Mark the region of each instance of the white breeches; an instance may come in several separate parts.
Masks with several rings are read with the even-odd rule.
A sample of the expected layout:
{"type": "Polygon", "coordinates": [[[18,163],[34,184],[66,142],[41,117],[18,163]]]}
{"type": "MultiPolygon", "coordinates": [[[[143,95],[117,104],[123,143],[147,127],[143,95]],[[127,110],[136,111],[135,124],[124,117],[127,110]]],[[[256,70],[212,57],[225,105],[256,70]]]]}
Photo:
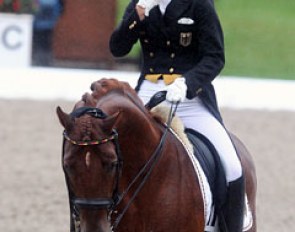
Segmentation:
{"type": "MultiPolygon", "coordinates": [[[[233,181],[242,176],[242,170],[240,161],[236,153],[236,151],[228,134],[223,126],[209,111],[203,104],[200,99],[197,97],[193,99],[187,99],[183,102],[179,104],[177,109],[176,114],[182,121],[185,127],[193,129],[197,131],[202,134],[209,139],[214,146],[220,156],[221,161],[224,166],[227,182],[233,181]]],[[[166,86],[162,80],[160,80],[156,83],[144,80],[140,88],[138,95],[143,100],[144,104],[148,102],[153,95],[157,92],[166,88],[166,86]]],[[[170,104],[168,101],[166,104],[170,104]]]]}

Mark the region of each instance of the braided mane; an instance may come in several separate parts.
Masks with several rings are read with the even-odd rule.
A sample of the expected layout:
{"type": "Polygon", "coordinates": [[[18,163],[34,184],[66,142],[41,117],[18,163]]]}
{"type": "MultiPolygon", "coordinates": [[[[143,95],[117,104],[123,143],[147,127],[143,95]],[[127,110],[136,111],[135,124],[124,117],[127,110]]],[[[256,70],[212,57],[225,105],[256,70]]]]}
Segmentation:
{"type": "Polygon", "coordinates": [[[130,98],[138,104],[142,104],[141,100],[138,98],[137,94],[133,88],[126,82],[119,81],[116,79],[109,79],[103,78],[97,81],[96,81],[91,84],[90,88],[92,92],[88,94],[88,92],[83,95],[81,101],[77,102],[74,108],[75,109],[86,106],[89,107],[95,107],[98,100],[98,99],[112,91],[116,91],[121,93],[124,95],[129,95],[130,98]]]}
{"type": "Polygon", "coordinates": [[[88,116],[85,116],[80,118],[74,119],[77,120],[80,126],[80,130],[83,137],[80,139],[84,141],[91,140],[91,129],[93,128],[93,124],[92,122],[93,118],[92,117],[87,115],[88,116]]]}

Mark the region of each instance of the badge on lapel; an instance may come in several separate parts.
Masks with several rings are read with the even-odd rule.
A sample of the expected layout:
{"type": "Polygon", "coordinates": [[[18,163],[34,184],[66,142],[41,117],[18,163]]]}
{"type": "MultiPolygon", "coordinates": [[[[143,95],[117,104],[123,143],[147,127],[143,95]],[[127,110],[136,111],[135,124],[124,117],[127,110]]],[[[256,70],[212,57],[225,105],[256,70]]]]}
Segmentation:
{"type": "Polygon", "coordinates": [[[181,32],[180,35],[180,39],[179,41],[180,45],[184,46],[185,47],[189,46],[191,44],[192,38],[192,32],[181,32]]]}
{"type": "MultiPolygon", "coordinates": [[[[180,35],[179,44],[185,47],[186,47],[190,45],[192,41],[192,32],[181,32],[180,35]]],[[[178,20],[178,24],[185,26],[186,25],[190,25],[194,24],[194,20],[190,18],[183,17],[178,20]]]]}
{"type": "Polygon", "coordinates": [[[180,18],[178,21],[178,24],[186,25],[190,25],[194,24],[194,20],[190,18],[182,17],[184,18],[180,18]]]}

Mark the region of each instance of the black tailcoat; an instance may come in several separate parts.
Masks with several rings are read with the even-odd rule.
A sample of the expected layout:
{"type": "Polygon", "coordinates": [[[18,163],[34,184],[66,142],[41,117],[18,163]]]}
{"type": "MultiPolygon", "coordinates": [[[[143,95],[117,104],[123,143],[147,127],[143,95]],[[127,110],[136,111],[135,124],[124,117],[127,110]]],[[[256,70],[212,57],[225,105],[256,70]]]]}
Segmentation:
{"type": "Polygon", "coordinates": [[[214,89],[211,83],[214,78],[219,74],[224,65],[224,54],[223,35],[219,20],[211,0],[172,0],[168,6],[164,15],[162,15],[158,6],[154,7],[150,12],[150,16],[140,21],[135,9],[136,4],[138,0],[131,0],[126,10],[121,23],[113,33],[110,40],[110,49],[113,55],[119,57],[128,54],[133,46],[139,39],[142,48],[143,58],[143,63],[140,76],[136,90],[139,90],[142,82],[146,74],[179,74],[185,77],[188,88],[187,93],[187,98],[191,99],[198,95],[203,102],[219,121],[222,122],[218,108],[214,89]]]}

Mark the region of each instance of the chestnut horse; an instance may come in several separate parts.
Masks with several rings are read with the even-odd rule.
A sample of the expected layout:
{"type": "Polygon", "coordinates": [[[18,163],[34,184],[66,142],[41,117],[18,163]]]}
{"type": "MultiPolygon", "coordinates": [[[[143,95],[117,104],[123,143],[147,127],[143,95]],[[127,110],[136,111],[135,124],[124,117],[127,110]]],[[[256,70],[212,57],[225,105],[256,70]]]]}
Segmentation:
{"type": "MultiPolygon", "coordinates": [[[[84,95],[82,101],[78,102],[71,114],[67,114],[58,106],[57,112],[60,122],[64,128],[63,160],[63,166],[69,193],[71,216],[71,232],[108,232],[112,231],[127,232],[194,232],[203,232],[205,225],[205,209],[202,188],[186,149],[169,129],[170,121],[166,126],[146,109],[134,90],[126,83],[117,81],[113,79],[103,79],[92,84],[92,93],[84,95]]],[[[256,193],[256,175],[252,160],[248,152],[240,141],[234,136],[235,143],[239,151],[246,178],[246,191],[254,221],[252,227],[247,231],[256,231],[255,197],[256,193]]]]}

